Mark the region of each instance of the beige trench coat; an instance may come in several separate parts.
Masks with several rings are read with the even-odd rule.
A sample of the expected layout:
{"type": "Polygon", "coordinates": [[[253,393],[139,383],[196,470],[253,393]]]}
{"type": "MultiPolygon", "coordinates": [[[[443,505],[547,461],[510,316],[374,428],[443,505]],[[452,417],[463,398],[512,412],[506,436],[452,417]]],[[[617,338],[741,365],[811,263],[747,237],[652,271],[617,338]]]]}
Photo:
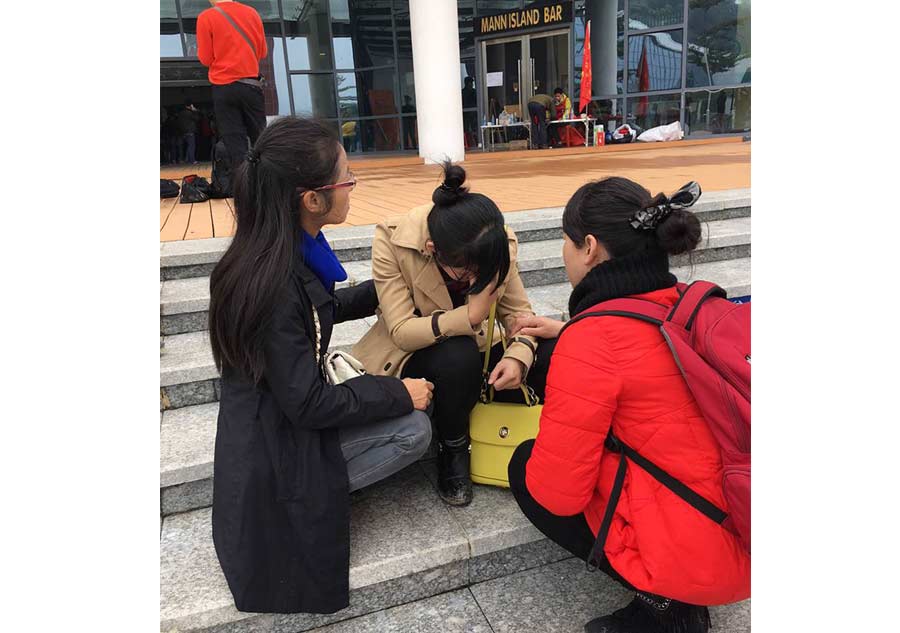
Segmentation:
{"type": "MultiPolygon", "coordinates": [[[[428,235],[427,217],[434,205],[428,204],[412,209],[407,215],[389,219],[376,227],[372,248],[372,270],[379,300],[378,321],[353,348],[352,353],[372,374],[399,376],[405,364],[415,351],[426,348],[452,336],[472,336],[483,353],[487,344],[487,320],[473,328],[469,322],[467,305],[454,308],[437,264],[425,248],[428,235]]],[[[508,331],[517,313],[533,314],[516,262],[517,239],[509,228],[510,271],[499,291],[497,306],[498,318],[508,331]]],[[[519,359],[528,369],[532,365],[537,343],[534,337],[520,336],[510,343],[504,357],[519,359]]],[[[500,342],[500,331],[495,326],[494,345],[500,342]]]]}

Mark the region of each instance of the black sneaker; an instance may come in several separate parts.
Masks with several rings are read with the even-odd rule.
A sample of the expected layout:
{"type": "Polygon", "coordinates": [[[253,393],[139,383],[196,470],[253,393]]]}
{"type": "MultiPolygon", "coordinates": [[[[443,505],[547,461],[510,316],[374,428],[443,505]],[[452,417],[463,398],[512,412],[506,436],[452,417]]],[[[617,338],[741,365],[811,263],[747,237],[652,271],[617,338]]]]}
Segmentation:
{"type": "Polygon", "coordinates": [[[708,607],[691,605],[649,594],[637,593],[629,605],[609,615],[592,620],[584,626],[585,633],[707,633],[711,628],[708,607]]]}

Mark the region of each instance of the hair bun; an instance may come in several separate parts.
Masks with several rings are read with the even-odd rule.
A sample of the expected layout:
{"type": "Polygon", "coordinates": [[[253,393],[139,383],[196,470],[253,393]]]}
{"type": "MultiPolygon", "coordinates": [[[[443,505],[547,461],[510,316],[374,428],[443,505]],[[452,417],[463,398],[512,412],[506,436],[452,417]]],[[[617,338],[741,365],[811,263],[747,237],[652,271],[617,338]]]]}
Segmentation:
{"type": "Polygon", "coordinates": [[[688,210],[675,208],[671,210],[670,214],[660,222],[656,229],[657,240],[661,248],[670,255],[677,255],[694,250],[700,242],[702,235],[702,230],[700,222],[696,215],[688,210]]]}
{"type": "Polygon", "coordinates": [[[439,187],[435,189],[432,198],[433,203],[438,206],[448,206],[454,204],[461,198],[468,193],[468,187],[464,186],[466,178],[466,172],[461,166],[452,164],[450,161],[446,161],[442,163],[443,173],[443,182],[439,187]]]}

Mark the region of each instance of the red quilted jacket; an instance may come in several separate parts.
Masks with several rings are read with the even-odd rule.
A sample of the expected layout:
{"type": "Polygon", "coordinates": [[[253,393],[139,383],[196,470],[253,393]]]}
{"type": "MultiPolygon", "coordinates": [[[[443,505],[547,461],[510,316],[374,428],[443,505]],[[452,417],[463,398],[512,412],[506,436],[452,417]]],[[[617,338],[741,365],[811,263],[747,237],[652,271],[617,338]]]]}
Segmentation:
{"type": "MultiPolygon", "coordinates": [[[[533,497],[553,514],[567,516],[584,513],[593,533],[598,532],[620,456],[605,452],[604,441],[610,427],[623,442],[721,508],[725,506],[721,486],[721,460],[713,438],[657,327],[629,318],[605,317],[584,320],[569,327],[556,344],[547,381],[546,399],[533,452],[526,466],[526,484],[533,497]]],[[[624,487],[604,549],[612,568],[637,588],[691,604],[716,605],[747,599],[750,594],[750,558],[733,535],[698,512],[639,467],[629,462],[624,487]]],[[[676,302],[678,294],[674,287],[635,296],[669,306],[676,302]]]]}

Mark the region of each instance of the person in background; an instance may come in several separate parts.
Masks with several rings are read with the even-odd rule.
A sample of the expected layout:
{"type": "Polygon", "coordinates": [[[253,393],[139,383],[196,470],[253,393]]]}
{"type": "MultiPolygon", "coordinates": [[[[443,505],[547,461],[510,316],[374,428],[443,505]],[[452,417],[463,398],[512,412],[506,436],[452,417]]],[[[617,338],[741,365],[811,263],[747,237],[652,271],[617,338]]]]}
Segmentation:
{"type": "Polygon", "coordinates": [[[202,109],[199,111],[198,130],[198,158],[207,161],[211,160],[213,137],[213,132],[210,123],[209,113],[202,109]]]}
{"type": "MultiPolygon", "coordinates": [[[[554,120],[559,121],[564,121],[572,118],[572,105],[570,99],[559,86],[554,91],[554,120]]],[[[568,126],[568,123],[558,123],[549,127],[549,138],[551,145],[558,146],[562,144],[561,139],[562,132],[561,128],[568,126]]]]}
{"type": "MultiPolygon", "coordinates": [[[[464,133],[467,147],[472,147],[477,145],[478,131],[477,111],[463,111],[464,133]]],[[[468,75],[464,80],[464,85],[461,92],[462,102],[462,106],[463,110],[477,108],[477,99],[474,78],[468,75]]]]}
{"type": "MultiPolygon", "coordinates": [[[[404,117],[402,120],[404,149],[415,149],[418,147],[417,136],[417,120],[413,117],[404,117]]],[[[416,114],[416,108],[412,98],[408,95],[404,95],[404,103],[401,108],[402,114],[416,114]]]]}
{"type": "Polygon", "coordinates": [[[208,0],[213,7],[202,12],[197,21],[197,48],[199,61],[209,68],[209,80],[212,85],[213,103],[219,131],[228,151],[232,174],[245,157],[249,146],[253,145],[266,125],[264,97],[258,63],[267,56],[267,45],[260,16],[253,8],[232,0],[208,0]]]}
{"type": "Polygon", "coordinates": [[[426,413],[434,385],[418,377],[400,378],[365,374],[335,385],[324,379],[322,364],[336,323],[372,316],[379,302],[372,282],[335,290],[347,275],[321,229],[345,221],[356,182],[344,151],[332,127],[314,120],[284,116],[264,130],[235,175],[236,234],[210,277],[209,334],[214,361],[221,374],[221,394],[215,443],[212,534],[216,552],[238,611],[262,613],[330,613],[346,607],[349,599],[350,493],[370,485],[419,460],[431,441],[431,423],[426,413]]]}
{"type": "Polygon", "coordinates": [[[357,148],[358,134],[357,136],[358,125],[358,121],[349,120],[345,120],[341,127],[342,143],[346,153],[356,152],[357,148]]]}
{"type": "Polygon", "coordinates": [[[168,111],[168,116],[163,126],[163,132],[165,139],[167,163],[176,164],[179,162],[179,135],[177,113],[171,107],[168,111]]]}
{"type": "MultiPolygon", "coordinates": [[[[746,600],[750,594],[750,557],[735,535],[662,486],[651,474],[628,459],[619,503],[611,507],[607,503],[620,466],[620,453],[608,435],[619,440],[720,508],[725,507],[722,462],[719,448],[657,325],[619,316],[587,318],[573,323],[560,335],[564,323],[550,319],[524,315],[513,328],[514,333],[558,338],[546,382],[546,398],[536,439],[521,443],[508,465],[510,488],[522,511],[541,532],[574,555],[593,564],[637,594],[629,606],[585,624],[586,633],[707,633],[710,624],[707,606],[746,600]],[[597,560],[590,556],[601,524],[610,526],[597,560]]],[[[628,297],[671,307],[680,299],[675,276],[669,271],[669,256],[690,252],[699,244],[702,234],[699,219],[686,209],[700,194],[689,185],[678,192],[679,208],[674,208],[665,194],[651,195],[645,188],[625,178],[615,177],[582,185],[570,199],[563,212],[563,261],[573,290],[568,304],[571,317],[601,309],[606,300],[628,297]]]]}
{"type": "Polygon", "coordinates": [[[546,149],[548,146],[548,129],[547,122],[548,118],[552,119],[554,111],[554,99],[546,94],[539,93],[532,96],[527,105],[532,126],[532,149],[546,149]]]}
{"type": "Polygon", "coordinates": [[[181,161],[187,164],[197,164],[196,157],[196,140],[200,115],[191,100],[186,100],[183,109],[178,113],[177,118],[179,137],[179,154],[181,161]]]}

